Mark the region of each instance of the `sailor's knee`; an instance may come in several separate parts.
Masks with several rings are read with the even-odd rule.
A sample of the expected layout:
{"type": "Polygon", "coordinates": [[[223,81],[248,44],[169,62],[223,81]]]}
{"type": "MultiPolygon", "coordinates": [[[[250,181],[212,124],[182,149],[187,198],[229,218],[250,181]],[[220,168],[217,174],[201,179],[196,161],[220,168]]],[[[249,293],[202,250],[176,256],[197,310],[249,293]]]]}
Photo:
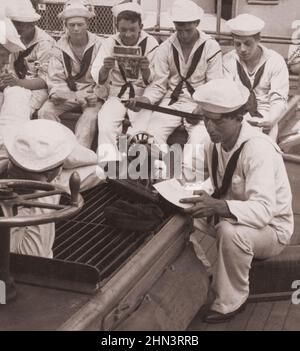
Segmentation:
{"type": "Polygon", "coordinates": [[[233,244],[235,240],[236,232],[234,227],[235,226],[230,223],[226,221],[222,221],[217,225],[216,230],[216,237],[218,241],[219,244],[222,244],[223,247],[232,247],[233,244]]]}

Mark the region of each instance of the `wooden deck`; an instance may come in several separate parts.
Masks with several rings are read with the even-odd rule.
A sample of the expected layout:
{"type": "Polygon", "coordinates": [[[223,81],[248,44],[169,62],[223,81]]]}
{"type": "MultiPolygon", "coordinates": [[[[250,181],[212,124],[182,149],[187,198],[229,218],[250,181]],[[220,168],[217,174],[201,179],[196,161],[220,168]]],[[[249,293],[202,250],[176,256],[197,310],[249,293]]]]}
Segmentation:
{"type": "MultiPolygon", "coordinates": [[[[246,307],[245,311],[237,315],[232,319],[226,323],[214,324],[210,324],[202,322],[203,313],[199,312],[192,321],[187,330],[190,331],[300,331],[300,304],[296,305],[292,304],[291,299],[286,300],[262,302],[249,302],[246,307]]],[[[207,235],[203,235],[201,242],[202,247],[209,261],[212,263],[216,260],[216,247],[214,239],[207,235]]]]}
{"type": "Polygon", "coordinates": [[[202,322],[202,317],[200,313],[196,316],[187,329],[189,331],[300,331],[300,305],[293,305],[290,300],[285,300],[283,301],[248,303],[245,311],[239,314],[229,321],[225,323],[215,324],[210,324],[202,322]]]}

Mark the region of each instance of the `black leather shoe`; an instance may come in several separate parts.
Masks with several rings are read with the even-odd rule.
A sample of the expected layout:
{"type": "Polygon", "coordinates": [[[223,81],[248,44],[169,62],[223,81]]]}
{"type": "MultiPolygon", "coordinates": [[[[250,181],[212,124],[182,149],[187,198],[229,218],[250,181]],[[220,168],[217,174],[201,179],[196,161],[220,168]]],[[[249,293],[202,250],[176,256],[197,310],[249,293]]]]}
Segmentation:
{"type": "Polygon", "coordinates": [[[223,323],[229,320],[239,313],[243,312],[245,310],[246,304],[247,303],[243,303],[237,310],[224,314],[220,313],[216,311],[210,310],[207,312],[203,319],[204,322],[209,323],[223,323]]]}

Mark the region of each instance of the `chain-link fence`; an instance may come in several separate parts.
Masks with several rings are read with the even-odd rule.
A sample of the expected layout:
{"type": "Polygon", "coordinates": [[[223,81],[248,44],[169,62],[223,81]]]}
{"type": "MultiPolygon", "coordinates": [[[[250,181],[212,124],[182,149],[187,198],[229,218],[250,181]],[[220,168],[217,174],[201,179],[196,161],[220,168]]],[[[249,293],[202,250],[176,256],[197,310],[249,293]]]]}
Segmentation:
{"type": "MultiPolygon", "coordinates": [[[[57,18],[57,15],[62,11],[64,7],[64,3],[49,3],[45,4],[37,4],[37,12],[42,16],[38,23],[39,27],[51,33],[56,33],[58,34],[63,31],[63,26],[62,21],[57,18]]],[[[96,16],[90,20],[89,25],[89,30],[97,34],[110,34],[114,33],[113,17],[110,6],[95,6],[94,9],[96,16]]]]}

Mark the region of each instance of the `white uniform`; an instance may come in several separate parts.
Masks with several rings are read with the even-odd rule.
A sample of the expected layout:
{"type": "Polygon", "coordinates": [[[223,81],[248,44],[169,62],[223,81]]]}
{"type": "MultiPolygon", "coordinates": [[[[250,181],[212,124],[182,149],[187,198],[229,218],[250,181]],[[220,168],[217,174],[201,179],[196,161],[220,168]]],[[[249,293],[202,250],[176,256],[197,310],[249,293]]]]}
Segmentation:
{"type": "MultiPolygon", "coordinates": [[[[292,195],[286,171],[279,148],[269,137],[261,133],[247,123],[243,122],[239,137],[233,149],[227,153],[217,143],[218,159],[219,163],[217,176],[219,187],[223,178],[227,163],[233,153],[240,147],[243,142],[247,141],[239,157],[229,190],[224,198],[228,207],[235,219],[227,218],[220,218],[220,222],[214,227],[208,227],[206,220],[195,220],[195,224],[202,232],[209,233],[217,237],[218,252],[217,261],[214,267],[213,282],[212,287],[216,293],[216,298],[211,309],[221,313],[228,313],[234,311],[246,301],[249,293],[249,272],[253,257],[262,258],[267,258],[280,253],[289,242],[293,232],[294,227],[292,205],[292,195]]],[[[200,232],[194,232],[191,237],[197,256],[202,260],[200,241],[198,236],[200,232]]],[[[207,157],[210,175],[212,179],[212,155],[213,143],[211,143],[207,151],[207,157]]]]}
{"type": "MultiPolygon", "coordinates": [[[[80,72],[81,60],[74,53],[69,43],[68,36],[64,35],[57,43],[53,50],[48,69],[48,75],[47,82],[49,90],[49,96],[56,92],[60,95],[60,93],[72,93],[67,83],[68,72],[64,62],[63,53],[65,53],[71,58],[71,64],[72,76],[76,76],[80,72]]],[[[76,124],[75,134],[80,144],[90,148],[91,146],[96,129],[97,114],[101,106],[100,100],[94,107],[86,106],[82,108],[83,112],[76,124]]],[[[94,92],[95,84],[91,76],[91,67],[101,45],[101,39],[93,33],[88,32],[88,42],[84,52],[85,53],[93,46],[94,46],[91,58],[91,63],[85,75],[76,81],[76,87],[78,92],[94,92]]],[[[74,100],[68,100],[58,105],[54,105],[54,103],[49,100],[47,100],[38,113],[39,118],[50,119],[60,122],[59,116],[64,112],[72,110],[80,107],[79,102],[74,100]]]]}
{"type": "Polygon", "coordinates": [[[0,94],[0,98],[2,98],[2,102],[0,112],[0,174],[5,170],[8,162],[8,156],[5,148],[3,144],[3,132],[4,128],[21,122],[25,122],[30,120],[31,113],[30,104],[31,95],[31,91],[21,87],[15,86],[5,88],[4,91],[0,94]]]}
{"type": "MultiPolygon", "coordinates": [[[[26,69],[27,67],[27,74],[24,79],[42,78],[46,82],[48,66],[55,40],[43,30],[36,26],[35,29],[35,33],[34,37],[30,43],[26,44],[26,49],[34,46],[33,50],[29,54],[28,56],[24,58],[26,69]]],[[[31,109],[31,113],[39,109],[48,98],[48,92],[46,88],[44,89],[32,90],[30,105],[31,109]]],[[[18,57],[19,53],[13,53],[11,56],[11,69],[15,74],[14,66],[14,62],[18,57]]]]}
{"type": "MultiPolygon", "coordinates": [[[[237,62],[239,62],[243,68],[253,87],[255,75],[260,68],[265,64],[264,70],[258,85],[253,89],[257,100],[257,110],[263,117],[263,119],[255,118],[255,121],[272,120],[274,117],[269,114],[271,108],[276,107],[276,109],[279,113],[285,111],[287,102],[289,89],[289,75],[286,63],[281,55],[276,52],[261,45],[260,46],[263,52],[261,59],[256,68],[253,75],[250,75],[244,62],[240,60],[235,50],[233,50],[223,56],[223,62],[224,76],[232,79],[242,84],[237,67],[237,62]]],[[[276,124],[272,129],[270,133],[272,139],[276,140],[277,135],[278,125],[276,124]]],[[[246,117],[246,118],[252,120],[249,112],[246,117]]]]}
{"type": "MultiPolygon", "coordinates": [[[[195,90],[200,86],[213,79],[222,78],[222,57],[220,48],[217,42],[203,32],[199,31],[199,38],[193,48],[187,61],[185,61],[181,46],[175,33],[163,43],[161,44],[156,53],[155,62],[155,76],[153,82],[144,92],[144,96],[148,98],[152,104],[160,102],[161,106],[192,113],[198,105],[193,100],[184,82],[182,91],[177,101],[170,106],[168,106],[172,92],[181,80],[181,78],[175,64],[173,54],[173,46],[177,49],[181,73],[182,77],[186,77],[196,50],[205,42],[202,55],[193,74],[188,80],[195,90]]],[[[158,144],[166,144],[168,136],[182,123],[183,118],[164,114],[157,112],[153,112],[149,126],[148,132],[154,136],[158,144]]],[[[208,137],[203,122],[201,122],[196,125],[192,125],[185,120],[183,120],[184,125],[189,135],[188,143],[193,145],[204,144],[208,137]]],[[[184,166],[185,171],[194,167],[188,161],[184,166]]],[[[186,151],[183,159],[190,160],[189,156],[186,151]]],[[[191,148],[187,149],[191,153],[191,148]]]]}
{"type": "MultiPolygon", "coordinates": [[[[100,161],[108,160],[112,161],[119,158],[116,146],[117,136],[121,134],[122,122],[127,112],[133,128],[129,128],[128,133],[132,134],[138,131],[147,129],[148,121],[151,115],[151,111],[143,111],[140,113],[136,113],[125,108],[119,99],[127,100],[130,96],[128,87],[122,96],[119,95],[121,90],[125,83],[124,79],[116,62],[114,67],[110,72],[107,81],[99,86],[99,90],[101,90],[102,97],[108,97],[98,114],[98,128],[99,132],[98,139],[98,155],[100,161]],[[113,154],[107,155],[108,149],[113,148],[113,154]]],[[[150,63],[150,76],[147,83],[144,81],[140,71],[138,79],[126,79],[132,83],[135,96],[142,96],[146,86],[152,81],[153,75],[153,64],[154,58],[158,44],[157,40],[152,36],[141,30],[140,37],[136,45],[142,47],[142,43],[146,40],[145,51],[142,55],[147,57],[150,63]]],[[[106,39],[101,47],[92,67],[92,75],[95,82],[99,83],[99,72],[103,64],[105,58],[114,56],[113,49],[117,44],[121,46],[123,45],[120,38],[119,33],[106,39]]]]}

